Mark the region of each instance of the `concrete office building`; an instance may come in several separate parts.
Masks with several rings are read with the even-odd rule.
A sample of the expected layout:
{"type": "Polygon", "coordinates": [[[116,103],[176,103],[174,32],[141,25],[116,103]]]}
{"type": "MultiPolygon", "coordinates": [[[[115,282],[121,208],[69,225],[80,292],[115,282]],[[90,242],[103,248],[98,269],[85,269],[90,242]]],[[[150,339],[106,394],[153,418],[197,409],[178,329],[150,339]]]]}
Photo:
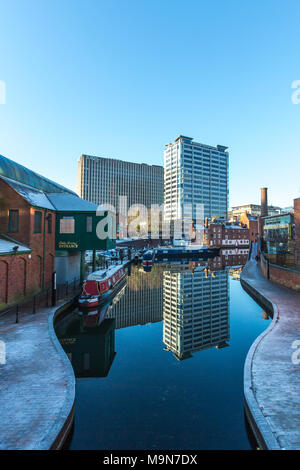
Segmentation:
{"type": "Polygon", "coordinates": [[[78,164],[78,193],[82,198],[99,205],[112,205],[118,213],[120,209],[119,204],[119,196],[127,196],[127,208],[134,204],[142,204],[150,209],[152,204],[162,205],[164,197],[164,171],[162,166],[133,163],[110,158],[106,158],[86,155],[82,155],[79,159],[78,164]]]}
{"type": "Polygon", "coordinates": [[[228,195],[229,191],[228,176],[229,155],[226,151],[227,147],[219,145],[215,147],[194,142],[192,138],[186,137],[180,135],[173,143],[167,144],[164,153],[165,219],[168,220],[181,220],[185,218],[190,218],[194,219],[198,218],[196,212],[197,204],[203,204],[204,208],[203,217],[211,218],[214,217],[222,217],[227,218],[228,208],[228,195]],[[192,214],[188,208],[189,204],[191,206],[192,214]]]}

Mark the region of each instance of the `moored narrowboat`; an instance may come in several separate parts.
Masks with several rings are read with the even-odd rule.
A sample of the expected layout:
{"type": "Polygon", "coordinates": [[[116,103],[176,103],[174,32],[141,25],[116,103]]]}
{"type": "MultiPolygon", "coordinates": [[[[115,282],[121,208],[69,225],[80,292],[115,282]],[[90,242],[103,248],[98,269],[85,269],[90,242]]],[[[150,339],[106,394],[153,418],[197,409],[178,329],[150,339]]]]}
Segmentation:
{"type": "Polygon", "coordinates": [[[187,259],[191,260],[204,259],[220,255],[219,254],[220,248],[213,248],[205,246],[189,245],[181,246],[158,248],[155,251],[155,259],[159,261],[160,260],[166,260],[187,259]]]}
{"type": "Polygon", "coordinates": [[[96,271],[89,275],[87,279],[84,283],[82,293],[78,300],[78,305],[82,308],[96,307],[101,304],[116,292],[121,282],[125,279],[127,272],[125,265],[126,263],[119,265],[115,265],[108,268],[96,271]]]}
{"type": "Polygon", "coordinates": [[[155,254],[154,250],[149,250],[147,251],[146,251],[143,257],[143,261],[142,264],[144,268],[147,267],[152,267],[154,259],[155,254]]]}

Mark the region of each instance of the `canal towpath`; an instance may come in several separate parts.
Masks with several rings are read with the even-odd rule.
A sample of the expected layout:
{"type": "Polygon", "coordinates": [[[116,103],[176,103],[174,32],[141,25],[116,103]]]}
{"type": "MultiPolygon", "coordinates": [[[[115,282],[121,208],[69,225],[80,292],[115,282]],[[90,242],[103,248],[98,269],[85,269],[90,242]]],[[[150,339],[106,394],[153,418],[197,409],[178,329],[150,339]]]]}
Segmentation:
{"type": "Polygon", "coordinates": [[[259,336],[250,349],[245,363],[244,378],[244,388],[246,404],[255,432],[261,447],[271,449],[300,449],[300,404],[299,400],[300,378],[300,293],[268,280],[262,274],[259,261],[255,260],[258,245],[254,244],[251,257],[243,269],[241,277],[242,285],[256,299],[269,305],[273,311],[273,320],[268,329],[259,336]]]}

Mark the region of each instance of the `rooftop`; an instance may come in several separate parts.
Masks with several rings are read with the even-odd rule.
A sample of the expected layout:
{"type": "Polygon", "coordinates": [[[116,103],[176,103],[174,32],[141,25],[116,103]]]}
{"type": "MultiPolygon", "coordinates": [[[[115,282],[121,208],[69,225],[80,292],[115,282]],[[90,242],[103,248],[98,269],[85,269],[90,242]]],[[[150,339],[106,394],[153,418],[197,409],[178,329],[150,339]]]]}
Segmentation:
{"type": "Polygon", "coordinates": [[[162,169],[163,171],[163,166],[161,165],[157,165],[155,164],[151,165],[144,163],[138,163],[134,162],[126,161],[120,159],[109,157],[103,157],[92,155],[82,154],[78,161],[80,162],[80,158],[83,158],[81,157],[92,159],[97,161],[98,160],[103,160],[109,162],[117,162],[125,165],[137,165],[141,167],[143,166],[145,167],[162,169]]]}
{"type": "Polygon", "coordinates": [[[5,236],[7,235],[0,234],[0,255],[15,253],[22,252],[22,253],[26,252],[30,252],[31,250],[30,248],[24,245],[19,242],[14,240],[9,237],[5,236]]]}
{"type": "Polygon", "coordinates": [[[30,186],[42,191],[47,192],[67,192],[72,194],[76,194],[74,192],[50,180],[7,158],[1,155],[0,156],[0,176],[4,176],[11,179],[30,186]]]}
{"type": "MultiPolygon", "coordinates": [[[[194,140],[193,138],[181,135],[180,135],[173,141],[176,142],[177,142],[182,139],[190,141],[190,143],[191,143],[197,146],[197,145],[201,145],[201,147],[206,147],[206,148],[224,152],[229,148],[226,146],[221,145],[211,146],[206,144],[202,144],[197,142],[191,142],[194,140]]],[[[172,143],[168,144],[164,144],[167,146],[172,145],[172,143]]]]}
{"type": "Polygon", "coordinates": [[[0,176],[0,178],[4,181],[15,191],[27,201],[31,205],[35,207],[44,208],[50,210],[55,210],[54,206],[51,203],[44,192],[28,185],[21,183],[11,179],[4,176],[0,176]]]}
{"type": "MultiPolygon", "coordinates": [[[[49,210],[68,212],[96,212],[98,207],[97,205],[81,198],[75,193],[49,180],[14,162],[0,155],[0,178],[32,206],[49,210]]],[[[101,210],[106,210],[103,206],[101,210]]]]}

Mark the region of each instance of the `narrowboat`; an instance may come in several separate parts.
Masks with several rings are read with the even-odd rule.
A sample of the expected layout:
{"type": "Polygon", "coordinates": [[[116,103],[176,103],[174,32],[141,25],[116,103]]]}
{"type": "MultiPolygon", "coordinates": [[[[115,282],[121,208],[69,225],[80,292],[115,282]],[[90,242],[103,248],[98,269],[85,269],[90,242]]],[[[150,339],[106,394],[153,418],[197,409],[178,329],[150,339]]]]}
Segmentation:
{"type": "Polygon", "coordinates": [[[195,245],[184,245],[186,246],[181,246],[158,248],[155,251],[155,260],[170,260],[183,259],[196,260],[200,258],[208,258],[218,256],[221,248],[213,248],[205,246],[195,245]]]}
{"type": "Polygon", "coordinates": [[[106,269],[103,269],[96,271],[89,275],[83,285],[82,293],[78,300],[79,307],[83,308],[96,307],[100,305],[110,297],[115,294],[119,287],[121,282],[125,279],[127,272],[125,265],[128,263],[124,263],[119,265],[114,265],[106,269]]]}
{"type": "Polygon", "coordinates": [[[143,257],[143,260],[142,265],[144,268],[147,267],[152,267],[154,259],[155,254],[154,250],[149,250],[147,251],[146,251],[143,257]]]}

